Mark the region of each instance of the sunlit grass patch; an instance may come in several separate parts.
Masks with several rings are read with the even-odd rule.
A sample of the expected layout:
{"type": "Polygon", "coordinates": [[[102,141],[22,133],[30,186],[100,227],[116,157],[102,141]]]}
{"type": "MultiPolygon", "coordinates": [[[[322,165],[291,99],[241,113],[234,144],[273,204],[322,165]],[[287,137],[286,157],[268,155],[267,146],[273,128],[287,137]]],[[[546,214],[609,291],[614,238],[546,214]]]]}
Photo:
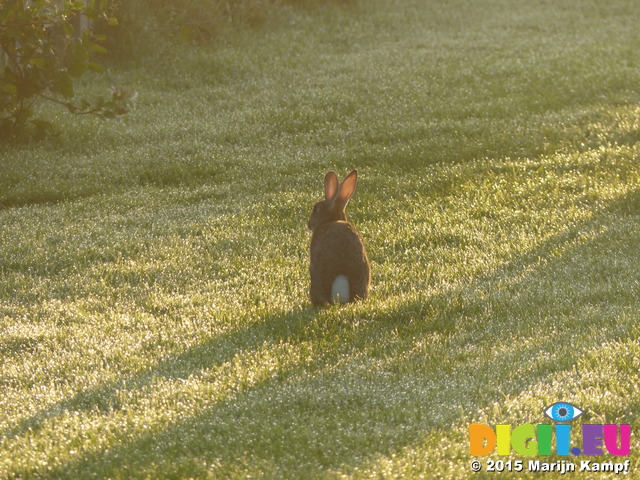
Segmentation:
{"type": "Polygon", "coordinates": [[[637,378],[640,181],[636,52],[627,46],[637,39],[637,14],[625,3],[546,6],[487,1],[476,4],[407,2],[396,5],[378,2],[283,12],[284,21],[203,47],[171,46],[165,59],[150,58],[110,74],[114,81],[134,84],[141,97],[133,114],[114,124],[54,115],[60,136],[0,150],[0,353],[1,357],[0,478],[103,478],[246,478],[466,478],[471,470],[466,426],[473,422],[521,424],[543,422],[542,407],[558,400],[569,401],[585,409],[584,421],[638,424],[637,378]],[[322,177],[328,169],[344,172],[359,168],[359,186],[346,211],[363,236],[373,265],[372,295],[365,303],[315,310],[308,303],[308,214],[322,194],[322,177]]]}

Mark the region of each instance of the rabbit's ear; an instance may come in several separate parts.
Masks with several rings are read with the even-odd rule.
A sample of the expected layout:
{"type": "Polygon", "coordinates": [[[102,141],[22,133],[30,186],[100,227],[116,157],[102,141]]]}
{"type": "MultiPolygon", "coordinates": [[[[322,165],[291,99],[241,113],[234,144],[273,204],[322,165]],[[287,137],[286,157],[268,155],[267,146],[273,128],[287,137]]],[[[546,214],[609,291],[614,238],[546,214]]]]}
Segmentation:
{"type": "Polygon", "coordinates": [[[338,179],[336,173],[331,171],[325,175],[324,182],[324,187],[325,199],[329,200],[333,199],[336,194],[338,187],[338,179]]]}
{"type": "Polygon", "coordinates": [[[356,188],[357,178],[357,170],[353,170],[343,181],[340,186],[336,198],[336,203],[344,210],[347,204],[354,193],[356,188]]]}

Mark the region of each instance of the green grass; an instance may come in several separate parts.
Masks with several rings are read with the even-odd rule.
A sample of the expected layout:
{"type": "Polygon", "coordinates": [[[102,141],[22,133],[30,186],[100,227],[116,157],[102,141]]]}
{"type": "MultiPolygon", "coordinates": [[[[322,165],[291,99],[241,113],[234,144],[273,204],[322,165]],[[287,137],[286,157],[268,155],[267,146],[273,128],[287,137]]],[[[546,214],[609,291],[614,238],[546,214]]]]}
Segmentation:
{"type": "MultiPolygon", "coordinates": [[[[559,400],[572,402],[587,412],[576,423],[632,423],[632,467],[637,474],[639,454],[640,274],[640,57],[637,7],[621,0],[565,2],[375,0],[302,9],[284,6],[260,27],[235,30],[206,46],[164,45],[154,54],[83,85],[89,93],[117,83],[139,91],[137,110],[121,120],[109,122],[69,116],[49,105],[39,113],[55,121],[59,135],[39,142],[0,147],[0,478],[539,478],[537,474],[472,474],[467,433],[468,423],[543,423],[542,408],[559,400]],[[328,168],[343,176],[353,167],[360,169],[359,189],[349,205],[350,218],[363,234],[373,266],[372,295],[368,302],[314,311],[308,302],[307,217],[328,168]]],[[[566,478],[613,478],[581,473],[566,478]]]]}

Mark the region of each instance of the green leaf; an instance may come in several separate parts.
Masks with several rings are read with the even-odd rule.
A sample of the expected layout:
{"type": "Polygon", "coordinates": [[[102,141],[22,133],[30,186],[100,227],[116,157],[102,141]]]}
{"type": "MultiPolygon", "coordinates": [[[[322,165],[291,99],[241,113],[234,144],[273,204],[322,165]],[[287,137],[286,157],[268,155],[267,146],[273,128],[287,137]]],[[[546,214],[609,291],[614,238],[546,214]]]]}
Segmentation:
{"type": "Polygon", "coordinates": [[[64,28],[65,33],[67,37],[73,37],[75,32],[72,24],[68,22],[65,22],[63,26],[64,28]]]}
{"type": "Polygon", "coordinates": [[[84,74],[87,70],[87,65],[86,61],[82,60],[75,59],[69,63],[67,67],[67,72],[73,77],[79,77],[84,74]]]}
{"type": "Polygon", "coordinates": [[[87,63],[89,59],[89,55],[88,51],[85,46],[79,43],[72,44],[70,51],[70,55],[68,63],[67,68],[68,73],[73,77],[79,77],[87,71],[87,63]]]}
{"type": "Polygon", "coordinates": [[[74,95],[73,83],[71,77],[68,75],[64,74],[59,76],[54,83],[54,89],[68,99],[73,97],[74,95]]]}
{"type": "Polygon", "coordinates": [[[9,82],[5,82],[2,86],[2,90],[11,95],[14,95],[18,93],[18,89],[16,85],[12,83],[9,82]]]}
{"type": "Polygon", "coordinates": [[[89,69],[97,73],[102,73],[105,71],[104,70],[103,66],[95,62],[88,62],[88,64],[87,64],[89,69]]]}
{"type": "Polygon", "coordinates": [[[73,10],[80,10],[84,8],[85,6],[84,2],[80,0],[76,0],[74,1],[70,1],[68,2],[68,6],[73,10]]]}
{"type": "Polygon", "coordinates": [[[30,61],[31,65],[41,68],[45,68],[46,64],[46,63],[45,59],[41,58],[31,58],[30,61]]]}
{"type": "Polygon", "coordinates": [[[108,53],[108,50],[104,47],[100,45],[96,44],[92,44],[91,47],[90,47],[92,51],[97,53],[100,54],[104,54],[108,53]]]}

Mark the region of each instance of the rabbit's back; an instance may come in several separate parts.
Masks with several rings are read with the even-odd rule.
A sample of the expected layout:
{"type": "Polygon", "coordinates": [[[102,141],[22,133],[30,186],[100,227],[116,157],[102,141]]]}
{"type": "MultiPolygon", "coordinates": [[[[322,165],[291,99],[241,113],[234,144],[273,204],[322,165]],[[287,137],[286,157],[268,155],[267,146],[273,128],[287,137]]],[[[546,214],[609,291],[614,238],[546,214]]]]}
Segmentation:
{"type": "Polygon", "coordinates": [[[312,280],[312,301],[316,304],[331,303],[332,286],[338,276],[344,276],[348,279],[349,291],[349,302],[358,298],[362,299],[367,298],[370,280],[370,270],[368,257],[359,232],[349,223],[345,221],[336,221],[321,225],[314,230],[311,241],[310,256],[311,254],[310,269],[312,280]]]}
{"type": "Polygon", "coordinates": [[[337,221],[328,223],[317,228],[312,236],[311,243],[311,254],[313,259],[314,253],[319,258],[323,258],[325,262],[333,260],[350,263],[349,260],[353,260],[356,263],[360,263],[366,255],[362,238],[358,231],[349,222],[343,221],[337,221]]]}

